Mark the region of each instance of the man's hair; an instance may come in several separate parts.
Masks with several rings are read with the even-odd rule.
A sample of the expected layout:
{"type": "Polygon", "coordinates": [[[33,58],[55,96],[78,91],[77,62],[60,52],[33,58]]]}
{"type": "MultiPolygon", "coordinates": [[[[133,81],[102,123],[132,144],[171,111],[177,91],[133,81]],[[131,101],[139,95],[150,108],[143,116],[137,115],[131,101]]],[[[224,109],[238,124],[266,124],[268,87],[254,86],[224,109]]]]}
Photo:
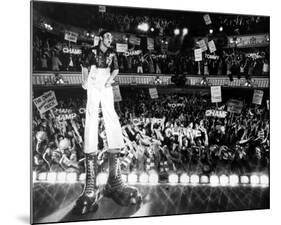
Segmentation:
{"type": "Polygon", "coordinates": [[[100,30],[99,36],[103,38],[104,34],[107,33],[112,33],[108,30],[102,30],[101,32],[100,30]]]}

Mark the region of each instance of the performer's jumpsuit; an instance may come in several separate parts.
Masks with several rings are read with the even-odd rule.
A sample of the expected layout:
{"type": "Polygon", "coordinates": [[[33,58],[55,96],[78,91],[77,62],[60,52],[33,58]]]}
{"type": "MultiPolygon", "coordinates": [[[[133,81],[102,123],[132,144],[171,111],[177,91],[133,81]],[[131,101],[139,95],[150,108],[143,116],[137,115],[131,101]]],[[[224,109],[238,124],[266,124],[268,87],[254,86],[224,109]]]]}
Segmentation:
{"type": "Polygon", "coordinates": [[[105,83],[111,74],[111,70],[118,70],[118,63],[116,54],[110,48],[104,53],[97,47],[92,50],[91,56],[87,59],[88,65],[92,68],[90,69],[96,68],[92,74],[91,71],[88,77],[87,88],[87,96],[86,117],[84,139],[84,153],[97,153],[98,149],[98,135],[99,113],[99,105],[101,104],[102,111],[107,139],[109,152],[114,152],[118,153],[120,149],[124,147],[124,143],[121,126],[117,115],[114,108],[114,102],[113,91],[111,86],[105,88],[105,83]]]}

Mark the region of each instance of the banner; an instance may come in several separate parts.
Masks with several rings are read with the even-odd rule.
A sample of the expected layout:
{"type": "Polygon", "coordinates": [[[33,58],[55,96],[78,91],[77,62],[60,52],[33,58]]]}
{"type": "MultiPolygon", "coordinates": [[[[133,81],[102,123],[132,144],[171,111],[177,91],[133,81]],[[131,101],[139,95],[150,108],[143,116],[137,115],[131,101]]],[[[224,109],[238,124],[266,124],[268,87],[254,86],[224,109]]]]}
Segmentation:
{"type": "Polygon", "coordinates": [[[100,4],[99,8],[99,12],[104,13],[106,12],[106,6],[101,6],[100,4]]]}
{"type": "Polygon", "coordinates": [[[37,108],[40,113],[41,114],[42,114],[58,105],[55,94],[53,91],[49,91],[42,94],[42,95],[34,99],[33,98],[33,102],[37,108]]]}
{"type": "Polygon", "coordinates": [[[119,52],[127,52],[128,50],[128,44],[116,43],[116,51],[119,52]]]}
{"type": "Polygon", "coordinates": [[[194,51],[195,61],[202,61],[202,50],[200,49],[195,49],[194,51]]]}
{"type": "Polygon", "coordinates": [[[199,46],[202,51],[203,52],[208,50],[205,40],[201,40],[197,42],[199,46]]]}
{"type": "Polygon", "coordinates": [[[227,114],[227,113],[226,111],[218,110],[206,110],[205,115],[208,117],[212,117],[225,118],[227,114]]]}
{"type": "Polygon", "coordinates": [[[208,42],[208,46],[211,53],[215,52],[216,51],[216,47],[214,41],[212,40],[208,42]]]}
{"type": "Polygon", "coordinates": [[[150,50],[154,50],[154,39],[150,38],[147,38],[147,49],[150,50]]]}
{"type": "Polygon", "coordinates": [[[64,39],[71,42],[75,42],[76,44],[78,37],[78,33],[73,32],[69,31],[65,31],[65,34],[64,39]]]}
{"type": "Polygon", "coordinates": [[[211,102],[214,103],[220,102],[222,101],[221,92],[221,86],[211,86],[211,102]]]}
{"type": "Polygon", "coordinates": [[[212,23],[211,19],[209,14],[204,14],[206,15],[203,15],[204,20],[206,25],[208,25],[212,23]]]}
{"type": "Polygon", "coordinates": [[[65,53],[68,54],[66,53],[77,55],[82,54],[82,50],[81,49],[73,48],[65,47],[62,49],[63,53],[65,53]]]}
{"type": "Polygon", "coordinates": [[[114,102],[118,102],[122,101],[122,97],[120,91],[119,85],[114,85],[116,86],[112,86],[114,98],[114,102]]]}
{"type": "Polygon", "coordinates": [[[245,56],[249,58],[256,59],[261,59],[265,57],[264,55],[260,55],[259,53],[246,53],[245,56]]]}
{"type": "Polygon", "coordinates": [[[261,35],[252,35],[238,36],[234,36],[228,37],[228,47],[235,47],[235,46],[239,48],[258,47],[262,47],[269,46],[269,34],[263,34],[261,35]]]}
{"type": "Polygon", "coordinates": [[[254,90],[253,99],[252,98],[252,103],[257,105],[261,105],[263,96],[263,91],[261,90],[254,90]]]}
{"type": "Polygon", "coordinates": [[[140,45],[141,39],[133,35],[132,34],[129,38],[129,43],[135,45],[140,45]]]}
{"type": "Polygon", "coordinates": [[[149,91],[151,99],[157,99],[158,97],[158,93],[156,88],[149,88],[149,91]]]}
{"type": "Polygon", "coordinates": [[[243,106],[243,102],[238,100],[232,99],[230,99],[227,103],[227,111],[231,113],[235,113],[240,114],[242,112],[243,106]]]}

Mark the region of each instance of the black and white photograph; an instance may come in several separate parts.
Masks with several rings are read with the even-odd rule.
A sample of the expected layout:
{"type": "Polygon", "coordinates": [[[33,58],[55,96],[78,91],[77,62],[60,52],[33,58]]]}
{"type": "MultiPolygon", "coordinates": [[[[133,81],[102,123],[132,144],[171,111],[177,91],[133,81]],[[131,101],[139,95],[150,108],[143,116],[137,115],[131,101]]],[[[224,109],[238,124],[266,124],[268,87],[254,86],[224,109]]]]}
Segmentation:
{"type": "Polygon", "coordinates": [[[239,13],[179,10],[164,8],[139,7],[74,3],[47,1],[30,1],[30,8],[31,104],[30,170],[31,178],[31,224],[37,224],[180,215],[270,209],[270,203],[270,67],[270,16],[253,14],[239,13]]]}

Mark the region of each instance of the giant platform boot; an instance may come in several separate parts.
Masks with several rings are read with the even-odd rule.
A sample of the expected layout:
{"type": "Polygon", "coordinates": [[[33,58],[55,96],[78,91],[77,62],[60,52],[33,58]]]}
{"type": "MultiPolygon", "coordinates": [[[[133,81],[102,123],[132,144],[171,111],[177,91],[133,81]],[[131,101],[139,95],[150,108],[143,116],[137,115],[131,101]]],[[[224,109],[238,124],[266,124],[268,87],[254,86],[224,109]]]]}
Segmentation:
{"type": "Polygon", "coordinates": [[[83,215],[90,212],[94,212],[98,209],[98,205],[97,203],[101,196],[97,186],[96,184],[97,168],[97,155],[93,154],[86,154],[85,162],[86,172],[86,177],[84,189],[78,200],[77,199],[76,204],[74,208],[74,212],[77,214],[81,214],[83,215]]]}
{"type": "Polygon", "coordinates": [[[119,153],[108,153],[109,167],[109,174],[107,183],[104,188],[103,195],[106,197],[112,198],[116,203],[122,206],[136,205],[136,204],[140,205],[142,200],[142,198],[137,188],[128,186],[129,185],[125,185],[122,179],[120,166],[119,161],[119,153]]]}

